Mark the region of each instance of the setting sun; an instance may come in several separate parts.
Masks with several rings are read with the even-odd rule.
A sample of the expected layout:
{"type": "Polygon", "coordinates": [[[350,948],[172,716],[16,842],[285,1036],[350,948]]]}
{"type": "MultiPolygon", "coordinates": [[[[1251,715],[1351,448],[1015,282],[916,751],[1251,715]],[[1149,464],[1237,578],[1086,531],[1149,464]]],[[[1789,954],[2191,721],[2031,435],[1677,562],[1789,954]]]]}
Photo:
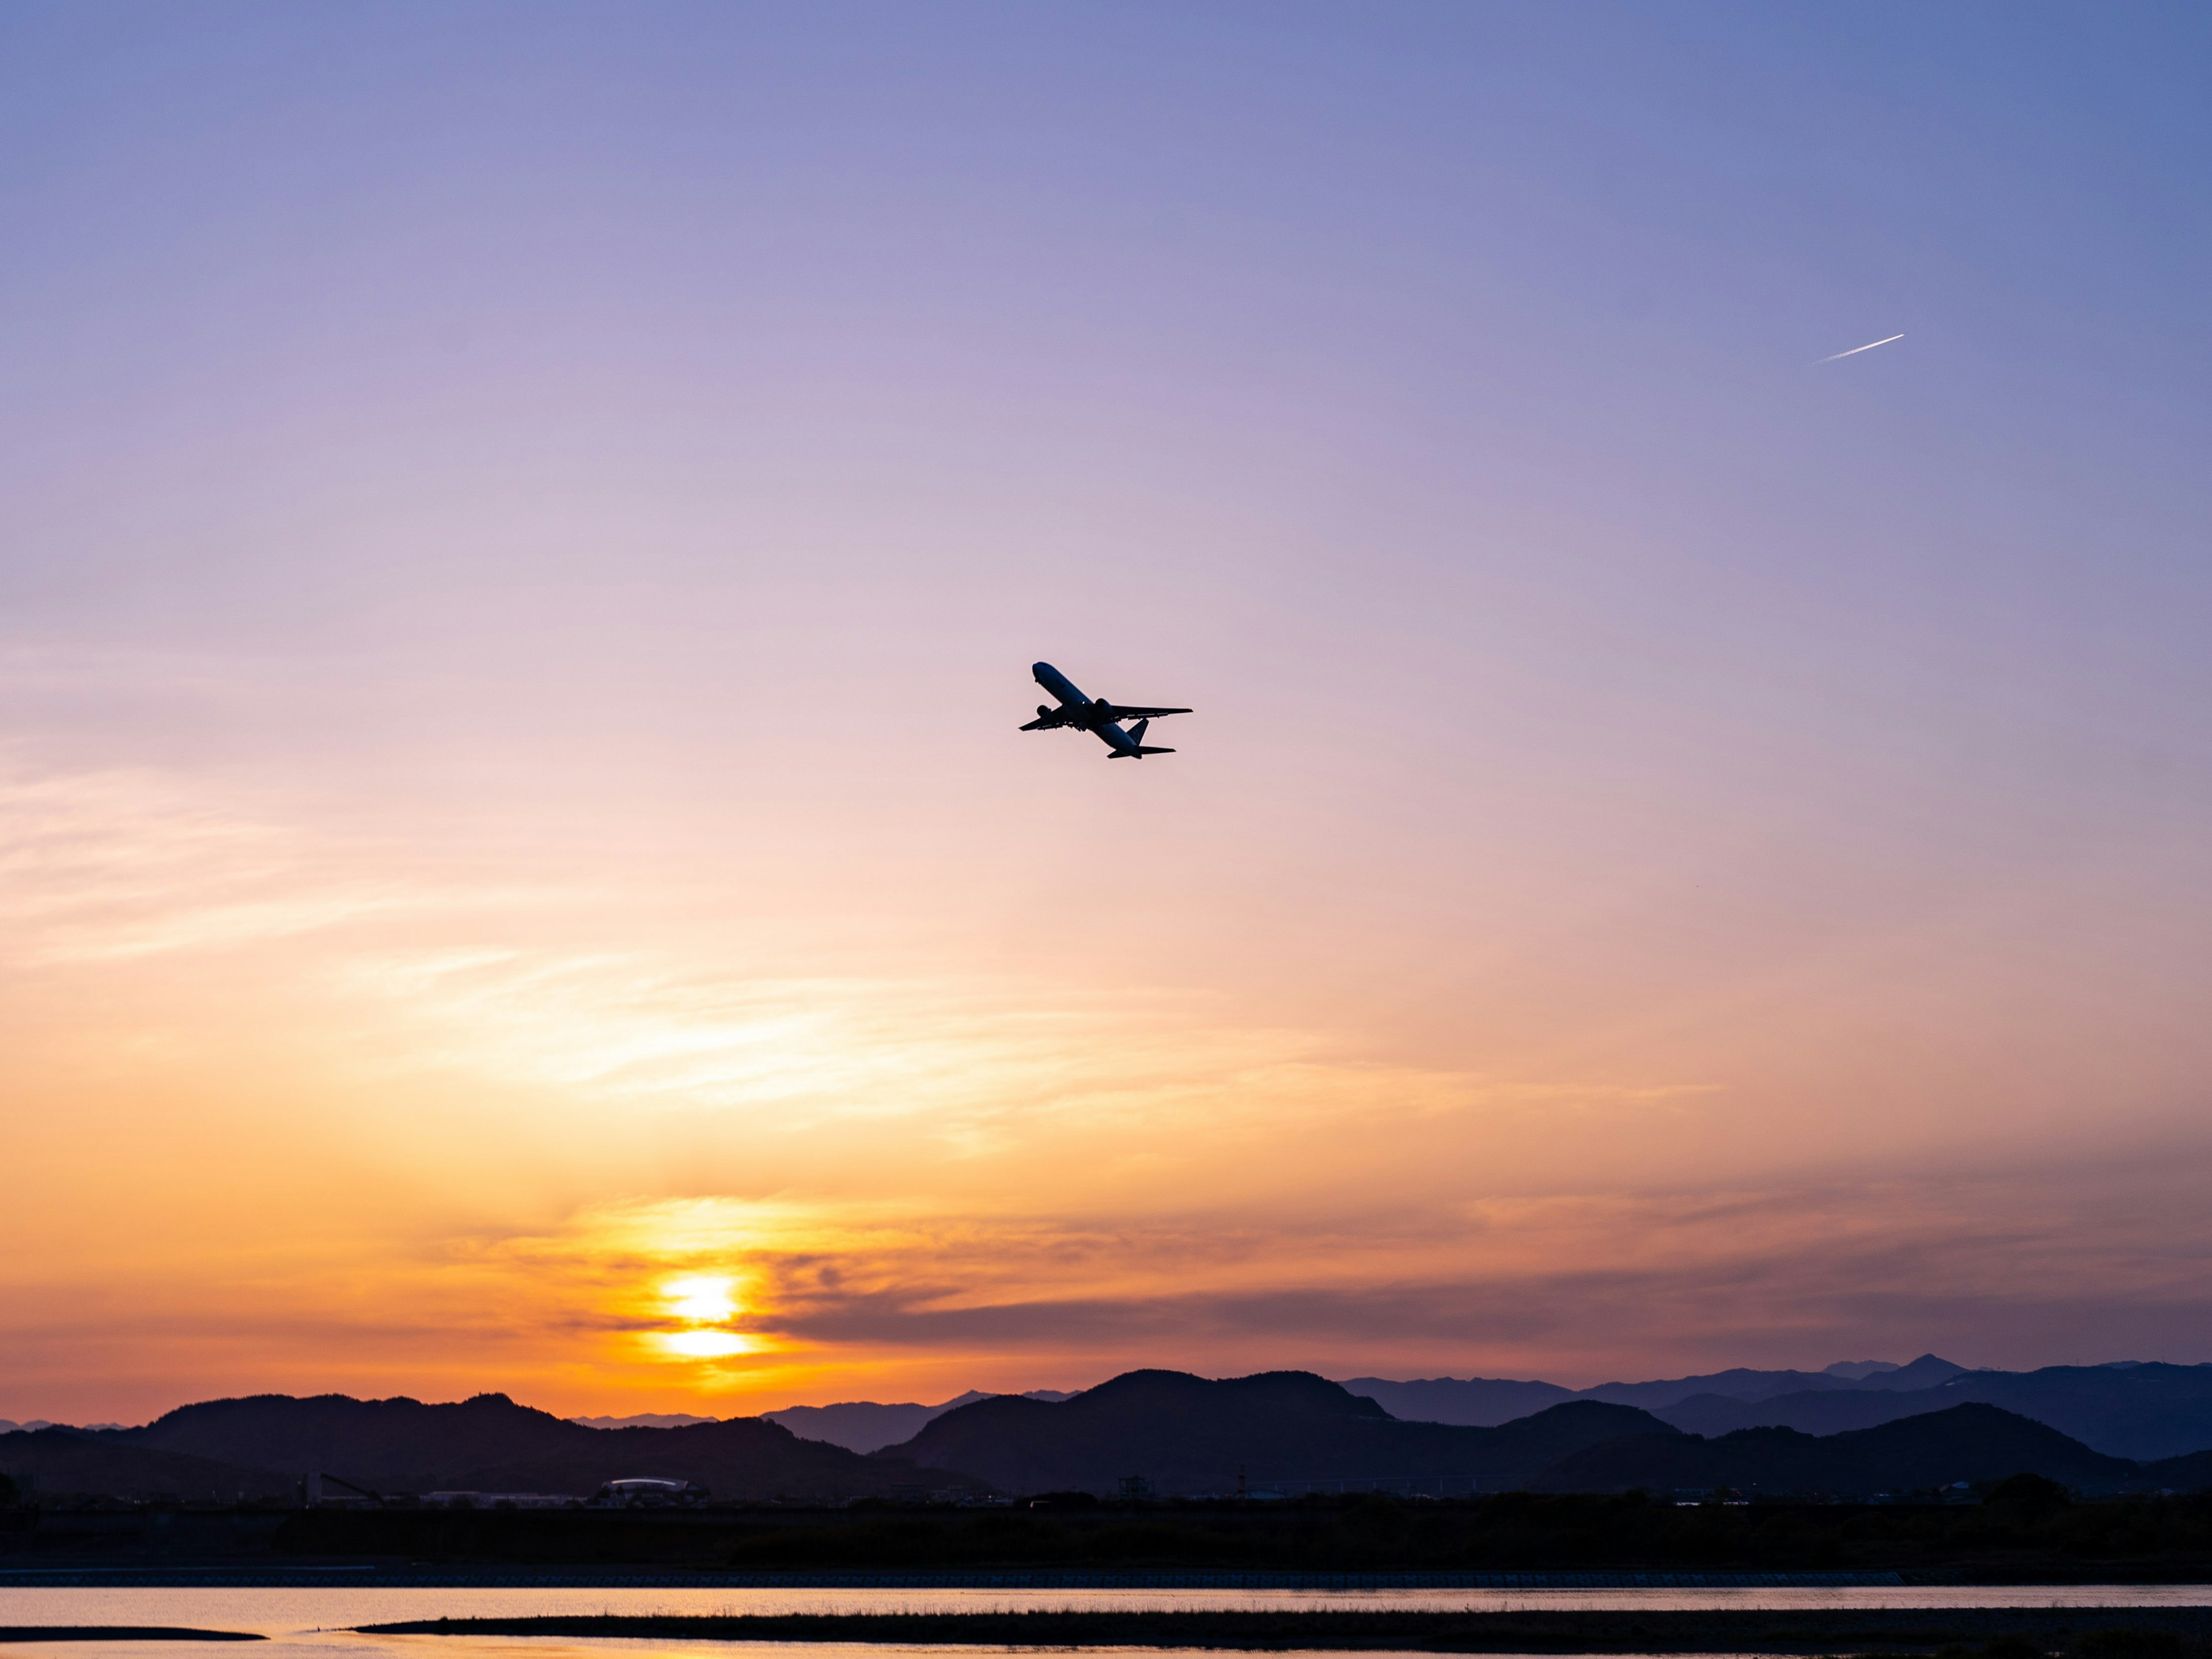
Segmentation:
{"type": "Polygon", "coordinates": [[[756,1339],[738,1333],[703,1328],[675,1333],[653,1334],[652,1341],[667,1352],[690,1358],[716,1358],[757,1351],[761,1345],[756,1339]]]}
{"type": "Polygon", "coordinates": [[[674,1316],[699,1324],[719,1324],[732,1317],[737,1310],[733,1280],[726,1277],[700,1276],[670,1280],[661,1287],[674,1316]]]}

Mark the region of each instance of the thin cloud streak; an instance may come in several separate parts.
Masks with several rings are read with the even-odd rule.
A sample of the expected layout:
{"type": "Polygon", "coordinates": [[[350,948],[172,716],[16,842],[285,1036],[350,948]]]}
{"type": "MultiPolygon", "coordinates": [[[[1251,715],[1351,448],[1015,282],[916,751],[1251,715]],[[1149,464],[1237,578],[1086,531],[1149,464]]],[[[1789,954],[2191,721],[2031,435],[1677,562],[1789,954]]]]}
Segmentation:
{"type": "Polygon", "coordinates": [[[2178,1360],[2212,1358],[2173,1334],[2212,1328],[2201,1268],[2212,1241],[2196,1196],[2212,1168],[2202,1152],[2176,1158],[2124,1206],[2085,1195],[2080,1169],[2052,1167],[2000,1180],[1765,1191],[1560,1196],[1472,1220],[1437,1212],[1339,1218],[1296,1235],[1202,1215],[1151,1220],[957,1216],[921,1208],[801,1201],[655,1200],[580,1212],[554,1232],[429,1243],[362,1276],[340,1306],[306,1304],[330,1265],[263,1266],[196,1315],[148,1314],[122,1322],[112,1296],[86,1307],[59,1293],[17,1298],[21,1387],[94,1359],[142,1376],[140,1411],[157,1410],[246,1342],[279,1367],[269,1387],[465,1392],[489,1369],[516,1395],[565,1410],[580,1399],[701,1398],[727,1414],[877,1377],[887,1387],[1080,1385],[1140,1362],[1221,1375],[1294,1365],[1333,1373],[1536,1375],[1575,1384],[1743,1363],[1806,1365],[1838,1352],[1934,1349],[1969,1365],[2093,1361],[2104,1348],[2160,1344],[2178,1360]],[[704,1273],[735,1287],[728,1328],[760,1340],[761,1352],[717,1359],[676,1359],[653,1345],[670,1328],[667,1287],[704,1273]]]}
{"type": "Polygon", "coordinates": [[[1900,333],[1818,360],[1814,366],[1833,362],[1887,344],[1905,337],[1905,333],[1900,333]]]}
{"type": "MultiPolygon", "coordinates": [[[[0,901],[18,920],[10,967],[50,1011],[3,1061],[22,1092],[73,1091],[88,1123],[156,1078],[193,1106],[109,1143],[100,1181],[178,1242],[158,1263],[124,1261],[63,1115],[21,1126],[12,1147],[33,1179],[12,1223],[36,1234],[4,1274],[33,1416],[104,1374],[102,1416],[161,1409],[180,1384],[416,1391],[495,1380],[567,1410],[644,1398],[740,1401],[809,1391],[1062,1383],[1143,1360],[1201,1368],[1478,1369],[1591,1375],[1729,1360],[1729,1342],[1794,1363],[1877,1341],[1880,1307],[1973,1306],[1984,1353],[2117,1285],[2106,1329],[2148,1329],[2124,1309],[2188,1304],[2174,1276],[2206,1248],[2179,1203],[2096,1216],[2088,1197],[2165,1178],[2084,1158],[2073,1196],[2048,1185],[1899,1183],[1875,1148],[1861,1188],[1806,1188],[1824,1150],[1793,1118],[1768,1121],[1760,1091],[1653,1072],[1697,1050],[1649,1045],[1587,1079],[1451,1070],[1360,1054],[1340,1030],[1254,1021],[1235,996],[847,959],[840,974],[752,943],[714,894],[685,885],[680,920],[651,883],[541,865],[529,885],[471,886],[429,856],[252,811],[174,777],[106,773],[16,779],[0,901]],[[670,1356],[658,1283],[700,1272],[737,1274],[751,1288],[733,1325],[763,1349],[719,1360],[670,1356]],[[275,1363],[267,1333],[291,1309],[301,1342],[275,1363]],[[112,1009],[128,993],[137,1046],[116,1053],[112,1009]],[[357,1172],[303,1197],[301,1168],[357,1172]],[[488,1305],[514,1315],[497,1339],[477,1329],[488,1305]],[[604,944],[610,891],[631,920],[604,944]],[[1047,1212],[1009,1209],[1014,1194],[1050,1193],[1047,1212]]],[[[1851,982],[1829,968],[1805,986],[1775,976],[1726,1016],[1736,1033],[1851,982]]],[[[1970,1170],[1990,1153],[1963,1119],[1912,1161],[1970,1170]]],[[[2049,1141],[2013,1134],[2007,1158],[2048,1166],[2049,1141]]]]}

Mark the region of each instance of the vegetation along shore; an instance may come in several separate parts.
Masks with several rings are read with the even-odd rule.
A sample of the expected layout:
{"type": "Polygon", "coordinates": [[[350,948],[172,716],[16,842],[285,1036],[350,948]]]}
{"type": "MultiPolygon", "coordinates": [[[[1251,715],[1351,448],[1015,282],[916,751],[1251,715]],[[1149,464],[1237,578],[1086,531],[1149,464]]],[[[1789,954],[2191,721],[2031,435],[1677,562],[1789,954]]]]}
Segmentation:
{"type": "Polygon", "coordinates": [[[507,1636],[1029,1647],[1132,1647],[1588,1654],[1759,1653],[1763,1654],[1944,1653],[2013,1659],[2060,1653],[2081,1659],[2197,1659],[2212,1652],[2212,1608],[2021,1608],[1853,1610],[1390,1612],[1291,1611],[1237,1612],[1125,1611],[856,1613],[705,1616],[580,1616],[420,1620],[360,1627],[365,1633],[507,1636]]]}

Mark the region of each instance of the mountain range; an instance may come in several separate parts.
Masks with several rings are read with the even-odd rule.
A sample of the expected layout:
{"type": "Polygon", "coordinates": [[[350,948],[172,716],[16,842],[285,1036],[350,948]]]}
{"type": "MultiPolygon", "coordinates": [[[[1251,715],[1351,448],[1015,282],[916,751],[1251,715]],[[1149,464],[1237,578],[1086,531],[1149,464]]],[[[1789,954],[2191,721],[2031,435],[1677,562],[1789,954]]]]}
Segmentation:
{"type": "Polygon", "coordinates": [[[1591,1399],[1641,1406],[1677,1429],[1708,1437],[1753,1427],[1790,1427],[1820,1436],[1860,1429],[1976,1402],[1992,1404],[2061,1431],[2110,1457],[2156,1461],[2212,1445],[2212,1366],[2127,1362],[2093,1366],[2055,1366],[2028,1372],[1969,1370],[1930,1354],[1902,1366],[1857,1361],[1817,1372],[1739,1370],[1651,1382],[1608,1383],[1576,1392],[1546,1382],[1449,1377],[1404,1382],[1355,1377],[1345,1386],[1376,1400],[1398,1417],[1486,1426],[1567,1399],[1591,1399]]]}
{"type": "Polygon", "coordinates": [[[1162,1495],[1226,1493],[1286,1478],[1304,1480],[1435,1480],[1454,1486],[1504,1486],[1522,1483],[1575,1451],[1626,1436],[1678,1433],[1641,1410],[1594,1401],[1569,1401],[1502,1426],[1479,1428],[1398,1420],[1373,1401],[1306,1372],[1279,1372],[1216,1382],[1164,1370],[1125,1374],[1060,1403],[1008,1396],[988,1398],[942,1415],[888,1453],[930,1467],[962,1468],[1008,1492],[1110,1491],[1122,1476],[1140,1476],[1162,1495]]]}
{"type": "Polygon", "coordinates": [[[1784,1427],[1754,1427],[1708,1437],[1685,1432],[1641,1407],[1590,1399],[1571,1399],[1498,1426],[1401,1421],[1345,1386],[1295,1371],[1213,1382],[1172,1371],[1128,1373],[1058,1405],[992,1397],[944,1414],[888,1453],[927,1467],[958,1468],[1008,1492],[1114,1491],[1121,1478],[1141,1475],[1162,1496],[1407,1481],[1443,1490],[1620,1491],[1732,1488],[1759,1494],[1863,1497],[1987,1484],[2021,1472],[2039,1474],[2087,1492],[2212,1486],[2212,1449],[2148,1462],[2105,1455],[2047,1425],[1985,1402],[1965,1401],[1866,1429],[1817,1436],[1784,1427]]]}
{"type": "Polygon", "coordinates": [[[2021,1472],[2039,1474],[2085,1492],[2200,1488],[2212,1482],[2212,1451],[2147,1463],[2107,1456],[2045,1425],[1988,1404],[1969,1402],[1864,1429],[1817,1436],[1784,1427],[1751,1427],[1711,1438],[1680,1432],[1625,1438],[1584,1449],[1545,1471],[1532,1486],[1555,1492],[1732,1488],[1751,1494],[1872,1496],[1985,1485],[2021,1472]]]}
{"type": "Polygon", "coordinates": [[[1733,1372],[1570,1392],[1544,1383],[1449,1378],[1348,1386],[1296,1371],[1214,1382],[1164,1370],[1131,1372],[1075,1395],[968,1395],[945,1403],[791,1407],[769,1418],[566,1420],[491,1393],[453,1404],[266,1395],[188,1405],[142,1427],[0,1431],[0,1470],[44,1492],[283,1498],[311,1470],[380,1492],[533,1492],[586,1495],[611,1479],[655,1475],[695,1481],[723,1498],[823,1500],[928,1492],[1114,1492],[1124,1477],[1139,1476],[1162,1496],[1409,1480],[1446,1489],[1604,1490],[1740,1487],[1770,1493],[1921,1491],[2030,1471],[2087,1491],[2212,1486],[2212,1366],[2053,1367],[2030,1373],[1969,1371],[1929,1355],[1905,1367],[1858,1361],[1823,1372],[1733,1372]],[[1499,1423],[1452,1422],[1447,1414],[1488,1413],[1510,1398],[1528,1407],[1499,1423]],[[867,1452],[830,1443],[832,1432],[860,1440],[867,1452]],[[901,1428],[910,1431],[888,1446],[871,1443],[901,1428]],[[1637,1393],[1649,1407],[1603,1395],[1637,1393]]]}
{"type": "Polygon", "coordinates": [[[1347,1379],[1345,1387],[1373,1398],[1401,1418],[1487,1426],[1568,1400],[1587,1399],[1632,1405],[1659,1413],[1688,1401],[1710,1397],[1753,1403],[1775,1396],[1831,1392],[1880,1395],[1892,1391],[1926,1389],[1961,1374],[1967,1369],[1929,1353],[1905,1365],[1876,1361],[1842,1362],[1820,1372],[1735,1368],[1720,1372],[1638,1382],[1612,1382],[1578,1390],[1545,1382],[1449,1377],[1401,1382],[1373,1377],[1347,1379]]]}
{"type": "MultiPolygon", "coordinates": [[[[909,1403],[845,1402],[822,1407],[797,1406],[763,1414],[805,1438],[828,1441],[865,1454],[912,1438],[929,1422],[951,1411],[995,1396],[971,1389],[936,1407],[909,1403]]],[[[1030,1390],[1017,1397],[1055,1403],[1073,1397],[1061,1390],[1030,1390]]]]}
{"type": "MultiPolygon", "coordinates": [[[[826,1442],[865,1454],[911,1437],[930,1421],[949,1411],[992,1396],[978,1390],[970,1390],[935,1406],[917,1403],[842,1402],[822,1407],[800,1405],[761,1414],[766,1420],[780,1424],[804,1439],[826,1442]]],[[[587,1416],[568,1419],[587,1427],[601,1429],[677,1427],[714,1422],[721,1419],[682,1413],[642,1413],[625,1417],[587,1416]]],[[[1020,1397],[1057,1402],[1071,1396],[1063,1391],[1042,1389],[1029,1391],[1020,1397]]]]}
{"type": "Polygon", "coordinates": [[[1678,1428],[1707,1436],[1753,1426],[1785,1426],[1823,1435],[1937,1412],[1969,1401],[1993,1405],[2047,1425],[2109,1455],[2139,1460],[2159,1460],[2212,1445],[2212,1366],[2146,1364],[2120,1366],[2051,1367],[2028,1373],[1965,1370],[1929,1389],[1783,1393],[1749,1401],[1712,1394],[1687,1397],[1656,1413],[1678,1428]]]}
{"type": "Polygon", "coordinates": [[[459,1403],[264,1395],[187,1405],[141,1428],[95,1431],[53,1428],[0,1436],[0,1470],[45,1491],[255,1498],[289,1496],[305,1471],[319,1471],[376,1491],[588,1493],[616,1478],[661,1477],[693,1481],[726,1498],[845,1498],[936,1490],[980,1490],[979,1481],[941,1470],[921,1470],[897,1457],[865,1457],[842,1447],[799,1438],[781,1425],[750,1417],[660,1428],[594,1430],[488,1393],[459,1403]]]}
{"type": "MultiPolygon", "coordinates": [[[[2155,1461],[2212,1445],[2212,1366],[2130,1362],[2016,1372],[1972,1370],[1929,1353],[1905,1364],[1868,1360],[1838,1363],[1820,1371],[1740,1368],[1672,1379],[1607,1382],[1577,1390],[1540,1380],[1440,1377],[1402,1381],[1369,1376],[1341,1379],[1351,1393],[1371,1398],[1399,1419],[1491,1428],[1553,1406],[1583,1399],[1641,1407],[1676,1428],[1709,1437],[1749,1427],[1783,1426],[1822,1435],[1868,1427],[1972,1401],[1990,1403],[2048,1425],[2112,1457],[2155,1461]]],[[[867,1453],[910,1439],[933,1419],[990,1395],[972,1391],[940,1405],[858,1403],[788,1407],[765,1414],[804,1437],[867,1453]]],[[[596,1419],[593,1425],[685,1419],[596,1419]]],[[[1024,1397],[1051,1401],[1070,1396],[1039,1389],[1024,1397]]]]}
{"type": "MultiPolygon", "coordinates": [[[[2027,1372],[1972,1370],[1929,1353],[1906,1364],[1872,1360],[1839,1362],[1820,1371],[1741,1368],[1683,1377],[1571,1389],[1546,1381],[1440,1377],[1403,1381],[1366,1376],[1342,1380],[1349,1391],[1374,1400],[1397,1419],[1492,1427],[1573,1400],[1591,1400],[1643,1407],[1676,1428],[1708,1437],[1748,1427],[1784,1426],[1820,1435],[1863,1428],[1971,1401],[1990,1403],[2051,1425],[2110,1456],[2152,1461],[2212,1445],[2212,1366],[2124,1361],[2091,1366],[2054,1366],[2027,1372]]],[[[762,1414],[801,1437],[866,1454],[911,1439],[937,1417],[994,1395],[972,1390],[940,1403],[854,1401],[788,1407],[762,1414]]],[[[682,1413],[571,1419],[593,1430],[705,1425],[720,1419],[682,1413]]],[[[0,1432],[64,1425],[0,1421],[0,1432]]],[[[1041,1389],[1022,1397],[1055,1402],[1070,1395],[1041,1389]]]]}

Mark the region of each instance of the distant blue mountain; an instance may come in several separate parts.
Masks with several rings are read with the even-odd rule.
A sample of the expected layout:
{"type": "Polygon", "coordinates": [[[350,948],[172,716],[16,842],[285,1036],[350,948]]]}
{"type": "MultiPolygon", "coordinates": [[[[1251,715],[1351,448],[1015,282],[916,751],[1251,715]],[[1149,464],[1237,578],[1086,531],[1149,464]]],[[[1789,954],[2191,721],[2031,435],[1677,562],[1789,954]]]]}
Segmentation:
{"type": "MultiPolygon", "coordinates": [[[[802,1439],[830,1443],[864,1455],[910,1439],[930,1422],[946,1413],[994,1396],[981,1391],[970,1390],[934,1407],[912,1402],[887,1404],[867,1401],[845,1402],[820,1407],[798,1406],[763,1414],[802,1439]]],[[[1058,1390],[1031,1390],[1018,1397],[1051,1402],[1066,1400],[1070,1395],[1058,1390]]]]}
{"type": "Polygon", "coordinates": [[[1962,1371],[1933,1387],[1787,1392],[1751,1401],[1711,1391],[1653,1407],[1656,1415],[1687,1432],[1713,1437],[1753,1427],[1781,1426],[1824,1437],[1943,1410],[1967,1402],[1989,1403],[2055,1428],[2106,1455],[2154,1462],[2212,1448],[2212,1364],[2129,1364],[2049,1367],[2029,1372],[1962,1371]]]}
{"type": "Polygon", "coordinates": [[[1758,1401],[1788,1393],[1886,1391],[1929,1388],[1963,1373],[1966,1368],[1926,1353],[1908,1364],[1851,1377],[1833,1368],[1820,1372],[1789,1370],[1768,1371],[1741,1368],[1702,1376],[1638,1383],[1609,1382],[1583,1391],[1582,1396],[1632,1405],[1656,1411],[1694,1395],[1712,1395],[1743,1401],[1758,1401]]]}
{"type": "Polygon", "coordinates": [[[2086,1492],[2109,1492],[2165,1482],[2166,1468],[2103,1455],[2051,1428],[1986,1404],[1965,1402],[1942,1412],[1820,1438],[1777,1426],[1742,1430],[1718,1437],[1642,1436],[1588,1447],[1565,1457],[1531,1483],[1539,1489],[1558,1491],[1660,1490],[1732,1488],[1747,1494],[1869,1496],[1991,1482],[2017,1473],[2034,1473],[2086,1492]]]}
{"type": "MultiPolygon", "coordinates": [[[[1376,1401],[1394,1416],[1405,1419],[1490,1427],[1569,1400],[1587,1399],[1630,1405],[1656,1413],[1694,1397],[1711,1396],[1732,1401],[1758,1401],[1775,1395],[1924,1389],[1963,1373],[1966,1369],[1929,1353],[1902,1366],[1879,1361],[1844,1362],[1820,1372],[1737,1369],[1688,1377],[1638,1382],[1609,1382],[1578,1391],[1541,1381],[1448,1377],[1400,1382],[1372,1377],[1346,1379],[1345,1387],[1376,1401]]],[[[1864,1426],[1904,1414],[1892,1412],[1848,1426],[1864,1426]]]]}
{"type": "Polygon", "coordinates": [[[580,1425],[597,1429],[649,1428],[672,1428],[720,1421],[715,1418],[684,1413],[639,1413],[623,1417],[602,1416],[582,1416],[568,1419],[580,1425]]]}
{"type": "Polygon", "coordinates": [[[1857,1361],[1822,1372],[1732,1372],[1584,1391],[1585,1398],[1543,1382],[1438,1378],[1341,1385],[1300,1372],[1215,1381],[1159,1370],[1129,1373],[1074,1397],[966,1395],[940,1406],[857,1403],[776,1413],[862,1437],[902,1413],[927,1419],[908,1441],[866,1456],[758,1418],[652,1426],[586,1427],[489,1394],[456,1403],[256,1396],[184,1407],[142,1428],[0,1432],[0,1473],[42,1493],[283,1498],[310,1471],[392,1493],[456,1489],[588,1494],[605,1481],[629,1475],[685,1479],[726,1497],[837,1498],[992,1486],[1012,1495],[1069,1489],[1109,1493],[1135,1474],[1169,1494],[1322,1482],[1413,1480],[1554,1490],[1741,1487],[1767,1493],[1894,1494],[2036,1472],[2089,1492],[2212,1487],[2212,1364],[2122,1364],[1968,1373],[1930,1356],[1905,1367],[1857,1361]],[[1594,1396],[1620,1389],[1687,1395],[1656,1411],[1594,1396]],[[1437,1421],[1446,1410],[1514,1413],[1494,1425],[1437,1421]],[[1820,1385],[1759,1393],[1812,1377],[1820,1385]]]}
{"type": "Polygon", "coordinates": [[[1372,1377],[1343,1379],[1343,1386],[1353,1394],[1373,1399],[1392,1416],[1402,1420],[1490,1428],[1579,1397],[1574,1391],[1547,1382],[1445,1377],[1399,1382],[1372,1377]]]}

